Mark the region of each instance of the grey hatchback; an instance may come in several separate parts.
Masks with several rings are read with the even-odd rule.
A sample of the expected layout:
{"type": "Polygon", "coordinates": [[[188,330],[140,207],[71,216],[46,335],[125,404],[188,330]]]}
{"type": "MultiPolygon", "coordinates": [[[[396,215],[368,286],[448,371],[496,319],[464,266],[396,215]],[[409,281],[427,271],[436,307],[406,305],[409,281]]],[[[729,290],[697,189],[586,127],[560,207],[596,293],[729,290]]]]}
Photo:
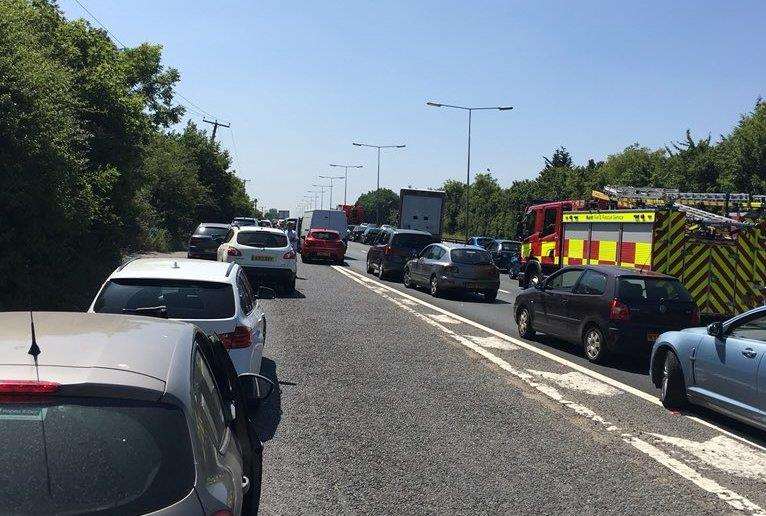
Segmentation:
{"type": "MultiPolygon", "coordinates": [[[[13,514],[136,514],[181,515],[238,514],[257,504],[258,486],[252,485],[235,419],[242,407],[226,396],[214,360],[203,350],[208,338],[191,324],[136,316],[45,312],[35,313],[33,326],[28,312],[0,313],[0,434],[4,444],[0,451],[0,508],[13,514]]],[[[273,385],[264,378],[246,372],[238,381],[250,403],[269,394],[273,385]]]]}
{"type": "Polygon", "coordinates": [[[494,302],[497,296],[499,285],[499,269],[493,264],[490,254],[484,249],[478,246],[449,243],[435,243],[422,250],[417,258],[408,261],[404,268],[403,275],[403,283],[408,289],[422,284],[429,287],[431,295],[436,297],[447,291],[469,291],[482,293],[487,302],[494,302]]]}

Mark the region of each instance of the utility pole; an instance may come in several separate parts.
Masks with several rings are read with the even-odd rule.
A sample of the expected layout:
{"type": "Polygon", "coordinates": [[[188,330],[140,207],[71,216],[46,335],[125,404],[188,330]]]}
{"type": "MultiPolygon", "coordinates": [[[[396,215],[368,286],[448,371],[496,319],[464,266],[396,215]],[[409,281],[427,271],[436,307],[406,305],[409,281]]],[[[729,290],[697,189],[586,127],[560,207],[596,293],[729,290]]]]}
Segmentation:
{"type": "Polygon", "coordinates": [[[380,193],[379,195],[380,187],[380,157],[381,149],[387,149],[392,148],[396,149],[405,148],[407,145],[374,145],[363,143],[352,142],[353,146],[377,148],[377,184],[375,196],[376,212],[376,222],[379,227],[381,223],[380,218],[380,193]]]}
{"type": "Polygon", "coordinates": [[[347,205],[347,191],[348,169],[351,168],[363,168],[363,165],[334,164],[330,164],[331,167],[340,167],[345,169],[344,196],[344,205],[347,205]]]}
{"type": "Polygon", "coordinates": [[[330,181],[329,189],[330,189],[329,207],[327,208],[332,209],[334,208],[332,208],[333,202],[332,204],[332,199],[333,185],[334,187],[333,181],[336,179],[343,179],[343,176],[321,176],[320,174],[319,178],[329,179],[330,181]]]}
{"type": "Polygon", "coordinates": [[[217,129],[220,126],[225,128],[229,128],[231,124],[226,124],[218,122],[217,119],[215,121],[211,121],[204,118],[203,117],[203,122],[213,125],[213,129],[211,137],[211,141],[215,141],[215,140],[217,129]]]}
{"type": "Polygon", "coordinates": [[[320,208],[318,209],[324,209],[323,207],[324,193],[324,189],[329,187],[329,185],[313,184],[312,185],[312,186],[321,188],[321,197],[320,208]]]}

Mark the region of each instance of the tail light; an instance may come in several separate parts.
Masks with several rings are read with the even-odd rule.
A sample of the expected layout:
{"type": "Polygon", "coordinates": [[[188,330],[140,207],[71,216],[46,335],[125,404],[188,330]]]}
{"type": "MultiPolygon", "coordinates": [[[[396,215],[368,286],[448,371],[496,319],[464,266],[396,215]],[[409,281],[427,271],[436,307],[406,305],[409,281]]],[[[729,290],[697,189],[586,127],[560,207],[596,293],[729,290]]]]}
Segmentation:
{"type": "Polygon", "coordinates": [[[211,516],[233,516],[233,512],[231,510],[227,509],[220,509],[222,510],[218,510],[211,514],[211,516]]]}
{"type": "Polygon", "coordinates": [[[238,249],[231,247],[230,246],[227,250],[227,255],[230,256],[242,256],[242,254],[238,249]]]}
{"type": "Polygon", "coordinates": [[[228,349],[236,349],[249,347],[251,344],[251,333],[249,328],[242,326],[237,326],[233,332],[229,333],[219,334],[219,337],[224,347],[228,349]]]}
{"type": "Polygon", "coordinates": [[[283,259],[296,259],[296,255],[295,251],[291,249],[283,255],[283,259]]]}
{"type": "Polygon", "coordinates": [[[60,385],[54,382],[29,380],[0,380],[0,394],[19,394],[23,395],[38,394],[49,394],[57,392],[60,385]]]}
{"type": "Polygon", "coordinates": [[[459,272],[459,270],[457,266],[453,265],[448,265],[450,266],[446,266],[443,268],[444,272],[455,274],[459,272]]]}
{"type": "Polygon", "coordinates": [[[699,326],[700,324],[700,315],[699,311],[696,307],[692,310],[691,317],[691,325],[694,326],[699,326]]]}
{"type": "Polygon", "coordinates": [[[616,321],[630,321],[630,308],[619,300],[615,298],[612,301],[610,307],[610,319],[616,321]]]}
{"type": "Polygon", "coordinates": [[[389,255],[394,254],[394,253],[392,248],[388,246],[385,246],[384,250],[384,254],[387,255],[389,255]]]}

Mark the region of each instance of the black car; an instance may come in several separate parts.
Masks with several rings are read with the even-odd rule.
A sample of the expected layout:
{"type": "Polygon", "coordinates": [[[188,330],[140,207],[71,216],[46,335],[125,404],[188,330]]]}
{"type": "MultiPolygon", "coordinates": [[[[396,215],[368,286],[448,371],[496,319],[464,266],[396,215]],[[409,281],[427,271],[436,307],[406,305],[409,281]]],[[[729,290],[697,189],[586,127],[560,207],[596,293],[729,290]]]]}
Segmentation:
{"type": "Polygon", "coordinates": [[[491,243],[487,249],[490,253],[495,264],[499,269],[509,271],[514,257],[517,261],[519,259],[521,245],[520,241],[496,239],[491,243]]]}
{"type": "Polygon", "coordinates": [[[663,332],[699,325],[699,313],[696,305],[680,282],[674,277],[652,272],[646,272],[613,266],[564,267],[532,288],[527,288],[516,297],[514,311],[519,333],[522,337],[531,338],[539,331],[583,346],[586,358],[593,362],[600,362],[610,353],[632,352],[649,353],[656,338],[663,332]]]}
{"type": "Polygon", "coordinates": [[[375,226],[367,223],[363,223],[358,225],[351,231],[349,235],[349,239],[353,241],[361,242],[363,234],[368,227],[373,227],[375,226]]]}
{"type": "Polygon", "coordinates": [[[363,233],[359,241],[364,244],[372,244],[375,242],[382,230],[376,227],[367,227],[363,233]]]}
{"type": "Polygon", "coordinates": [[[230,228],[229,224],[211,223],[202,223],[196,228],[189,240],[187,258],[199,258],[216,260],[217,256],[217,250],[223,241],[230,228]]]}
{"type": "Polygon", "coordinates": [[[367,273],[376,272],[381,279],[392,274],[401,275],[408,260],[417,256],[422,249],[434,242],[433,236],[427,232],[413,230],[389,229],[381,231],[375,243],[369,249],[367,255],[367,273]]]}

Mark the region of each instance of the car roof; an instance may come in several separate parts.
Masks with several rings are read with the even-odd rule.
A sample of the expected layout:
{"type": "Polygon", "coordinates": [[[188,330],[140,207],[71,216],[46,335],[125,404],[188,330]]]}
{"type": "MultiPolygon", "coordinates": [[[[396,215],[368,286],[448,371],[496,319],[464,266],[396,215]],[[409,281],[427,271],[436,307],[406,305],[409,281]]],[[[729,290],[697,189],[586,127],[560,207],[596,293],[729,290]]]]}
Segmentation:
{"type": "Polygon", "coordinates": [[[595,270],[611,276],[651,277],[658,278],[678,279],[672,276],[653,271],[644,271],[637,269],[617,266],[615,265],[585,265],[584,268],[595,270]]]}
{"type": "Polygon", "coordinates": [[[230,224],[222,223],[215,223],[203,222],[198,225],[198,227],[203,227],[201,226],[208,227],[213,227],[227,229],[230,227],[230,224]]]}
{"type": "Polygon", "coordinates": [[[284,230],[278,228],[262,226],[246,226],[238,228],[238,232],[265,232],[274,234],[278,234],[285,235],[284,230]]]}
{"type": "Polygon", "coordinates": [[[340,233],[337,231],[332,229],[321,227],[313,227],[315,228],[310,228],[309,232],[319,231],[326,232],[334,233],[339,235],[340,233]]]}
{"type": "MultiPolygon", "coordinates": [[[[191,353],[195,330],[191,324],[148,317],[123,315],[63,312],[34,312],[34,319],[36,341],[41,351],[38,357],[40,381],[53,381],[78,388],[86,395],[100,395],[109,391],[105,386],[124,386],[153,391],[155,399],[163,393],[172,375],[189,374],[190,360],[191,353]],[[81,385],[90,383],[98,386],[91,392],[86,392],[81,385]]],[[[32,359],[27,352],[31,343],[30,312],[5,312],[0,314],[0,379],[37,379],[32,359]]]]}
{"type": "Polygon", "coordinates": [[[419,230],[403,229],[389,229],[395,234],[408,234],[425,235],[432,236],[432,234],[428,232],[419,230]]]}
{"type": "Polygon", "coordinates": [[[233,268],[238,266],[234,264],[223,262],[182,258],[138,258],[117,269],[110,277],[110,279],[140,278],[149,279],[165,279],[199,281],[205,281],[221,283],[235,283],[236,274],[231,273],[233,268]]]}
{"type": "Polygon", "coordinates": [[[459,249],[472,249],[476,250],[487,251],[483,247],[474,245],[470,245],[466,244],[449,242],[441,242],[438,244],[450,250],[459,249]]]}

